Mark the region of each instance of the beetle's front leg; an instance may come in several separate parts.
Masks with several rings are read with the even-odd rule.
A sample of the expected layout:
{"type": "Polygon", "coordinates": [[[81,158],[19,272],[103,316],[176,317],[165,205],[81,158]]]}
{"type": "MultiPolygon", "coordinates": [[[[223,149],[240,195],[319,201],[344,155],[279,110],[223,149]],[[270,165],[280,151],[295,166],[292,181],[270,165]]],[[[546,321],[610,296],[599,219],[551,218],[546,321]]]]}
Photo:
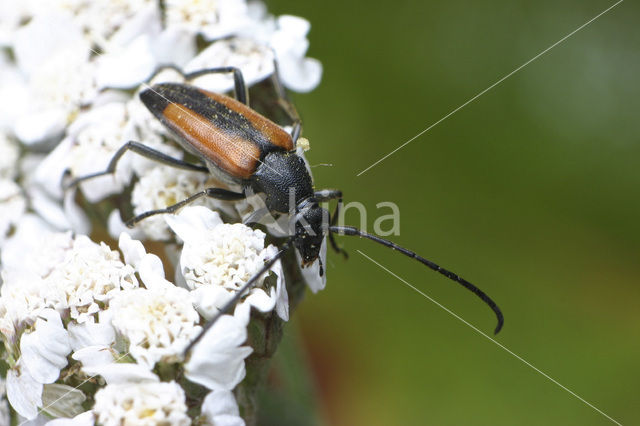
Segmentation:
{"type": "MultiPolygon", "coordinates": [[[[337,223],[338,218],[343,207],[342,191],[333,189],[327,189],[318,191],[314,192],[314,197],[318,202],[329,201],[335,199],[337,199],[336,207],[334,212],[330,219],[330,225],[333,226],[337,223]]],[[[328,238],[333,250],[343,255],[347,259],[349,254],[341,247],[337,244],[331,232],[328,232],[328,238]]]]}

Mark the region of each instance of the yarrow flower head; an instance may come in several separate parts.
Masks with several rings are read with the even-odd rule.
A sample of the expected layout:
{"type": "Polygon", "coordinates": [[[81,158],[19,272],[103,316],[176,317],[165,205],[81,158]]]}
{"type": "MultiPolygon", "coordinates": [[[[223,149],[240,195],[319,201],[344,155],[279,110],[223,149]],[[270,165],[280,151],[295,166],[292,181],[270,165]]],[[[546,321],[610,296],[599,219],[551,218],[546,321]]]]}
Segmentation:
{"type": "Polygon", "coordinates": [[[54,383],[67,365],[67,356],[74,347],[82,346],[82,332],[97,320],[96,315],[107,306],[115,293],[139,286],[132,267],[121,262],[120,255],[103,244],[97,244],[81,235],[74,238],[70,233],[56,233],[36,228],[42,235],[35,236],[30,232],[19,233],[10,239],[2,254],[3,268],[2,273],[3,285],[0,291],[0,321],[6,351],[14,364],[8,375],[8,397],[16,411],[28,418],[35,416],[39,407],[43,407],[42,397],[45,385],[54,383]],[[17,251],[32,253],[28,262],[9,256],[17,251]]]}
{"type": "Polygon", "coordinates": [[[95,396],[94,414],[98,423],[105,426],[132,425],[150,426],[162,424],[180,426],[186,426],[191,424],[191,420],[187,414],[184,390],[175,382],[162,383],[149,381],[151,382],[135,383],[109,384],[98,391],[95,396]]]}
{"type": "MultiPolygon", "coordinates": [[[[212,186],[242,192],[241,184],[187,165],[198,162],[198,156],[186,151],[140,101],[138,94],[159,82],[189,83],[210,91],[228,93],[235,87],[232,73],[210,73],[191,78],[189,73],[222,66],[240,69],[256,105],[267,105],[262,113],[272,119],[283,116],[282,104],[271,97],[282,87],[302,93],[319,85],[323,67],[318,60],[307,57],[309,22],[299,17],[270,15],[260,1],[232,0],[58,0],[0,2],[0,98],[13,100],[0,104],[0,334],[3,348],[0,355],[7,374],[0,374],[0,400],[0,425],[31,420],[38,424],[59,425],[186,424],[244,425],[235,396],[248,371],[244,361],[253,353],[266,359],[264,343],[275,349],[279,333],[261,340],[252,335],[267,324],[277,330],[289,317],[289,299],[284,267],[279,259],[242,295],[239,289],[280,252],[266,233],[242,224],[237,203],[204,198],[172,215],[152,215],[130,230],[123,221],[150,211],[160,211],[212,186]],[[229,309],[227,305],[237,294],[240,301],[229,309]],[[215,316],[216,320],[209,329],[204,325],[215,316]]],[[[306,270],[311,288],[318,290],[317,279],[306,270]]],[[[278,123],[290,130],[291,122],[278,123]]]]}
{"type": "MultiPolygon", "coordinates": [[[[224,224],[218,213],[203,207],[187,207],[176,216],[166,216],[166,221],[173,230],[184,242],[180,262],[181,271],[188,287],[198,301],[198,309],[206,317],[211,317],[220,310],[233,295],[254,275],[264,267],[265,262],[274,257],[278,251],[275,246],[264,246],[265,235],[262,231],[253,229],[241,224],[224,224]]],[[[268,285],[266,278],[251,289],[244,302],[263,312],[269,312],[275,308],[279,316],[284,320],[288,320],[288,295],[284,283],[281,263],[277,262],[271,270],[276,276],[275,285],[268,285]]]]}
{"type": "Polygon", "coordinates": [[[139,363],[147,366],[151,369],[159,361],[172,362],[179,361],[185,348],[198,334],[201,328],[197,324],[199,320],[199,316],[193,305],[188,291],[168,284],[164,289],[157,288],[151,289],[141,288],[125,291],[116,296],[110,305],[109,310],[112,316],[111,322],[117,332],[129,341],[129,353],[139,363]]]}

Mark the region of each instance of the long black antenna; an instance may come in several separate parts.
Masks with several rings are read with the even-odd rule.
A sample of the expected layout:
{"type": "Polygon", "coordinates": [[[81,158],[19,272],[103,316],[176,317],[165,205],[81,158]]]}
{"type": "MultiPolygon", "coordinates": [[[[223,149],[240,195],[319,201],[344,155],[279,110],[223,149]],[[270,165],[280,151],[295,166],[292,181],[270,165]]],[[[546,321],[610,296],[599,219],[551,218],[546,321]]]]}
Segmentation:
{"type": "Polygon", "coordinates": [[[504,318],[500,309],[492,299],[481,290],[471,283],[462,278],[456,274],[441,267],[433,262],[422,257],[412,251],[398,245],[390,241],[362,231],[354,227],[346,226],[330,226],[329,231],[340,235],[357,236],[366,238],[385,246],[398,251],[407,256],[415,259],[435,271],[460,284],[472,292],[477,296],[493,310],[497,318],[498,322],[493,334],[497,334],[501,329],[504,322],[504,318]]]}
{"type": "Polygon", "coordinates": [[[217,321],[222,316],[232,309],[240,299],[244,296],[246,291],[251,288],[254,283],[279,260],[289,248],[289,240],[282,245],[282,246],[279,252],[263,266],[261,270],[251,277],[236,293],[219,311],[219,312],[210,319],[203,327],[201,331],[195,339],[185,348],[184,353],[185,357],[202,338],[206,333],[217,321]]]}

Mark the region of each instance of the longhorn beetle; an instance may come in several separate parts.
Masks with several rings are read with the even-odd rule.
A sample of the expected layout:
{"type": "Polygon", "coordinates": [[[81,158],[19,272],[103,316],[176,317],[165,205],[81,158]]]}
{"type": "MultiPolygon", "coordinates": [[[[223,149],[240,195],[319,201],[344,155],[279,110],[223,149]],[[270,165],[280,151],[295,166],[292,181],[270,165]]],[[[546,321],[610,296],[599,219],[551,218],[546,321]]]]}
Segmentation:
{"type": "Polygon", "coordinates": [[[164,164],[182,169],[212,173],[228,182],[242,185],[242,193],[220,188],[208,188],[166,208],[143,213],[127,221],[127,226],[132,227],[141,220],[156,214],[173,213],[195,200],[206,197],[230,201],[246,199],[248,193],[265,193],[267,207],[271,213],[292,213],[293,233],[282,246],[278,254],[265,263],[264,267],[246,282],[242,287],[203,328],[202,332],[186,349],[185,354],[195,345],[220,316],[229,311],[258,278],[273,266],[292,245],[301,255],[303,268],[319,259],[319,251],[326,235],[334,250],[346,254],[334,242],[333,234],[363,237],[404,254],[465,287],[477,296],[493,310],[497,318],[496,334],[501,330],[504,320],[500,309],[492,299],[470,282],[409,250],[389,241],[350,226],[337,226],[336,221],[343,203],[341,190],[326,190],[314,191],[312,179],[303,159],[295,151],[296,143],[301,131],[301,123],[294,107],[286,98],[286,93],[277,75],[277,66],[274,72],[274,85],[285,111],[293,123],[291,134],[249,107],[247,90],[242,73],[235,67],[210,68],[185,75],[174,66],[167,66],[183,74],[185,81],[210,73],[233,73],[235,99],[182,83],[162,83],[153,85],[140,93],[140,99],[153,115],[172,131],[183,148],[201,159],[204,165],[193,164],[169,156],[135,141],[129,141],[115,153],[105,171],[76,178],[65,186],[74,187],[84,180],[113,173],[120,158],[129,150],[164,164]],[[318,203],[336,199],[338,204],[332,216],[318,203]],[[289,206],[291,192],[295,197],[295,206],[289,206]]]}

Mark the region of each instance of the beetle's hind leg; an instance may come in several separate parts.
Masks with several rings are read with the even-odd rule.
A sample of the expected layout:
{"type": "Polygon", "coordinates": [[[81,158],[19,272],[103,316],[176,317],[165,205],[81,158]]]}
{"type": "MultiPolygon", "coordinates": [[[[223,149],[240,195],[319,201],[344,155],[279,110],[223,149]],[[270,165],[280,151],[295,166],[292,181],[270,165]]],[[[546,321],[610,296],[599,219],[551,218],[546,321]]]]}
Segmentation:
{"type": "Polygon", "coordinates": [[[171,64],[165,64],[156,68],[147,80],[150,81],[161,72],[168,69],[178,73],[187,81],[189,81],[204,75],[220,73],[219,74],[233,73],[234,79],[234,94],[236,99],[240,102],[246,105],[249,105],[249,99],[248,90],[242,73],[240,69],[232,66],[207,68],[188,73],[183,72],[178,66],[171,64]]]}
{"type": "Polygon", "coordinates": [[[126,152],[130,151],[154,161],[173,167],[186,170],[204,172],[209,172],[205,166],[189,163],[179,159],[174,158],[162,152],[135,141],[128,141],[113,155],[105,171],[95,173],[79,177],[67,182],[63,182],[63,189],[67,190],[75,187],[82,182],[88,180],[98,177],[114,173],[119,161],[126,152]]]}
{"type": "Polygon", "coordinates": [[[229,73],[233,73],[234,81],[234,94],[236,99],[240,102],[248,106],[249,104],[249,93],[242,73],[240,69],[232,66],[226,67],[207,68],[189,73],[183,74],[184,78],[189,81],[201,76],[209,74],[222,73],[220,74],[229,73]]]}
{"type": "MultiPolygon", "coordinates": [[[[338,219],[343,206],[342,190],[337,190],[327,189],[314,192],[314,198],[319,202],[337,199],[336,207],[330,219],[330,226],[336,225],[338,219]]],[[[341,247],[337,244],[332,233],[329,230],[328,234],[328,238],[333,250],[342,255],[346,259],[348,259],[348,253],[341,247]]]]}
{"type": "Polygon", "coordinates": [[[225,201],[236,201],[245,199],[245,195],[242,193],[235,192],[220,188],[208,188],[191,196],[177,203],[162,209],[152,210],[139,214],[126,222],[127,227],[132,228],[139,222],[151,216],[162,214],[168,214],[173,213],[203,197],[207,197],[225,201]]]}
{"type": "Polygon", "coordinates": [[[296,107],[289,98],[280,77],[276,60],[274,62],[274,71],[271,77],[273,82],[274,88],[278,97],[278,102],[291,121],[293,128],[291,134],[294,145],[295,145],[302,131],[302,122],[296,107]]]}
{"type": "Polygon", "coordinates": [[[163,64],[156,67],[151,74],[151,75],[144,81],[149,82],[159,74],[164,71],[166,70],[170,70],[174,71],[184,77],[185,75],[181,68],[176,65],[172,64],[163,64]]]}

